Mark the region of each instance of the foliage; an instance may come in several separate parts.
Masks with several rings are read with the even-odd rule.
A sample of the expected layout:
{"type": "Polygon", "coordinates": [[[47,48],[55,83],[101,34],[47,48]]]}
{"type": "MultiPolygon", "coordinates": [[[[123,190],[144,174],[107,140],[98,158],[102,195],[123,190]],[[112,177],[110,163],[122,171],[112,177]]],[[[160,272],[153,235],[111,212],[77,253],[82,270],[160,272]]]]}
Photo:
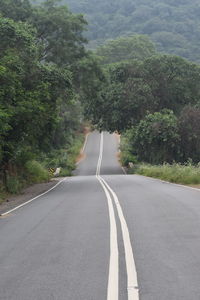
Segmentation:
{"type": "Polygon", "coordinates": [[[133,164],[137,163],[137,159],[135,155],[133,155],[132,150],[132,146],[130,142],[132,138],[132,129],[129,129],[120,136],[120,161],[123,166],[128,167],[129,167],[130,163],[134,163],[133,164]]]}
{"type": "Polygon", "coordinates": [[[52,62],[60,66],[69,66],[86,55],[86,51],[84,45],[87,41],[83,36],[83,32],[86,28],[87,23],[84,19],[82,15],[75,15],[70,12],[66,6],[57,6],[55,1],[47,1],[42,5],[36,6],[34,10],[31,18],[31,22],[37,30],[37,37],[41,44],[42,42],[41,55],[41,59],[48,62],[52,62]]]}
{"type": "Polygon", "coordinates": [[[200,8],[200,4],[198,0],[178,0],[174,1],[168,0],[142,0],[103,0],[99,1],[93,0],[63,0],[63,2],[69,4],[70,9],[75,12],[84,13],[89,23],[89,30],[87,36],[90,41],[90,45],[93,49],[98,45],[103,45],[107,39],[115,39],[121,36],[129,36],[135,33],[148,35],[156,44],[157,50],[167,53],[179,55],[190,60],[200,62],[199,48],[200,44],[200,22],[199,18],[200,8]]]}
{"type": "Polygon", "coordinates": [[[179,145],[179,136],[178,131],[177,120],[175,116],[172,111],[165,110],[152,114],[148,114],[144,119],[140,121],[138,125],[131,130],[131,134],[130,138],[131,148],[133,152],[137,157],[139,161],[143,161],[151,163],[156,164],[164,162],[172,162],[178,158],[179,152],[178,143],[179,145]]]}
{"type": "Polygon", "coordinates": [[[132,35],[134,36],[125,37],[121,37],[117,39],[108,41],[105,45],[98,47],[96,51],[96,54],[101,57],[101,61],[103,64],[107,64],[117,62],[124,61],[122,60],[138,59],[140,60],[156,54],[155,48],[153,43],[151,42],[147,36],[141,35],[132,35]]]}
{"type": "Polygon", "coordinates": [[[166,108],[173,110],[177,116],[185,105],[195,105],[199,102],[200,96],[200,89],[199,85],[200,77],[200,67],[181,58],[176,56],[166,55],[156,55],[145,59],[143,61],[135,60],[112,64],[107,67],[108,82],[102,90],[100,100],[90,103],[90,110],[92,111],[91,118],[100,128],[104,128],[111,131],[117,130],[120,132],[125,130],[134,126],[149,113],[153,113],[166,108]]]}
{"type": "MultiPolygon", "coordinates": [[[[171,165],[170,164],[156,165],[143,164],[139,165],[138,166],[133,168],[133,172],[142,175],[157,178],[168,181],[173,183],[188,184],[194,185],[199,184],[200,184],[200,167],[199,165],[195,166],[190,163],[183,165],[175,163],[171,165]]],[[[131,169],[130,172],[132,173],[131,169]]]]}
{"type": "Polygon", "coordinates": [[[28,161],[25,165],[25,169],[28,174],[29,182],[31,183],[46,182],[50,179],[48,171],[38,162],[36,161],[28,161]]]}
{"type": "Polygon", "coordinates": [[[101,67],[98,59],[92,52],[88,52],[86,57],[83,58],[76,63],[73,68],[74,80],[74,85],[77,91],[78,91],[79,99],[81,99],[82,104],[84,109],[84,114],[85,118],[92,120],[94,123],[98,123],[101,115],[103,114],[102,108],[102,104],[104,100],[103,96],[105,88],[107,85],[107,80],[106,75],[104,71],[101,67]],[[98,109],[98,114],[97,112],[98,109]]]}
{"type": "Polygon", "coordinates": [[[7,180],[7,184],[6,187],[8,192],[12,194],[16,194],[19,193],[22,187],[22,184],[20,178],[16,176],[8,176],[7,180]]]}
{"type": "MultiPolygon", "coordinates": [[[[76,132],[81,130],[81,123],[83,119],[83,110],[81,101],[87,98],[91,101],[91,97],[95,100],[98,96],[97,86],[104,79],[96,59],[85,47],[86,40],[83,33],[87,24],[82,15],[72,14],[65,5],[58,6],[56,0],[47,0],[43,4],[34,6],[27,0],[0,0],[0,37],[1,41],[0,52],[0,166],[0,176],[5,187],[14,186],[13,190],[17,190],[17,181],[23,181],[30,182],[45,179],[46,173],[41,169],[38,161],[40,157],[48,157],[49,153],[65,149],[67,157],[72,146],[76,132]],[[34,165],[35,174],[27,173],[27,167],[30,163],[34,165]],[[88,74],[88,81],[83,77],[84,72],[88,74]],[[31,178],[26,178],[25,173],[31,178]]],[[[74,166],[73,160],[66,165],[71,170],[74,166]]]]}
{"type": "Polygon", "coordinates": [[[188,106],[183,109],[181,113],[178,121],[179,131],[181,141],[180,145],[182,154],[182,160],[185,161],[189,158],[192,159],[193,162],[198,163],[200,160],[200,108],[188,106]]]}
{"type": "Polygon", "coordinates": [[[76,133],[66,148],[61,149],[53,150],[47,155],[43,155],[42,158],[43,164],[44,164],[46,168],[50,169],[51,168],[55,169],[58,167],[62,168],[61,169],[59,176],[71,176],[72,172],[75,168],[76,164],[76,160],[80,152],[83,142],[83,134],[81,133],[78,134],[76,133]]]}

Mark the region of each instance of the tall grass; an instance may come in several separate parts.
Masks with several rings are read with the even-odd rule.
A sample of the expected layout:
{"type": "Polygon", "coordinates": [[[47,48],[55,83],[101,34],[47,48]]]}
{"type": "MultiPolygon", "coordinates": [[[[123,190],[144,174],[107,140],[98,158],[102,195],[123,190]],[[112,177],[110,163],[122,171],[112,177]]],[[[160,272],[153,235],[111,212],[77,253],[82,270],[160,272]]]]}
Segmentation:
{"type": "Polygon", "coordinates": [[[200,184],[200,165],[199,163],[196,167],[190,163],[183,165],[176,163],[175,163],[171,165],[169,164],[157,165],[141,164],[133,167],[130,171],[130,173],[134,173],[146,176],[157,178],[168,181],[173,183],[177,183],[191,185],[195,185],[200,184]]]}
{"type": "Polygon", "coordinates": [[[71,145],[67,145],[66,148],[61,149],[57,150],[54,150],[46,156],[42,158],[44,166],[47,168],[51,169],[61,168],[61,172],[60,172],[59,176],[70,176],[72,175],[72,171],[75,169],[77,156],[79,155],[84,139],[84,134],[80,133],[74,137],[72,143],[71,141],[71,145]]]}
{"type": "Polygon", "coordinates": [[[55,169],[59,167],[61,168],[60,176],[71,176],[74,169],[75,169],[77,156],[79,155],[84,139],[84,133],[77,133],[73,139],[70,145],[67,145],[65,149],[54,150],[47,154],[42,154],[38,159],[39,161],[34,160],[33,156],[24,157],[24,153],[21,158],[19,166],[16,166],[15,171],[8,175],[6,179],[6,186],[2,181],[0,176],[0,205],[7,198],[9,194],[16,194],[20,193],[23,188],[31,184],[37,183],[48,182],[53,175],[47,169],[55,169]]]}
{"type": "Polygon", "coordinates": [[[25,167],[27,174],[28,181],[31,183],[36,183],[45,182],[49,181],[50,177],[49,173],[48,172],[38,161],[32,160],[33,161],[28,161],[25,166],[25,167]]]}

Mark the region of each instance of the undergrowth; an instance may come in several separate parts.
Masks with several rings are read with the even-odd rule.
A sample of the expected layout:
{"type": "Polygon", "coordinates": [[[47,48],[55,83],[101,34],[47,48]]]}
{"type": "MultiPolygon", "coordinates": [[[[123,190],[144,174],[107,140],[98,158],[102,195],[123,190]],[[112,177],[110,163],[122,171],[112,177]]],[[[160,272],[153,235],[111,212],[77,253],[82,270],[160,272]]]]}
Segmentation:
{"type": "Polygon", "coordinates": [[[79,132],[72,140],[70,144],[63,149],[53,150],[49,153],[45,154],[40,154],[38,160],[33,156],[26,155],[26,158],[23,154],[20,161],[20,164],[12,166],[11,172],[7,171],[7,175],[5,180],[0,172],[0,205],[7,198],[9,194],[20,194],[21,190],[31,184],[37,183],[48,182],[53,176],[52,169],[54,172],[57,168],[61,168],[61,173],[57,176],[71,176],[73,171],[76,166],[76,160],[80,152],[84,139],[84,134],[79,132]],[[7,182],[4,185],[3,182],[7,182]]]}
{"type": "Polygon", "coordinates": [[[129,173],[134,173],[150,177],[158,178],[167,181],[174,183],[177,183],[189,185],[195,185],[200,184],[200,163],[196,166],[191,164],[192,163],[182,164],[174,163],[174,164],[152,165],[146,164],[142,164],[134,165],[129,171],[129,173]]]}
{"type": "Polygon", "coordinates": [[[83,134],[79,134],[74,139],[71,146],[66,146],[66,148],[57,150],[53,150],[48,156],[43,157],[43,164],[44,164],[46,168],[55,170],[57,168],[61,168],[61,172],[58,176],[62,177],[66,176],[70,176],[72,175],[72,171],[75,169],[77,156],[79,155],[84,139],[84,135],[83,134]]]}

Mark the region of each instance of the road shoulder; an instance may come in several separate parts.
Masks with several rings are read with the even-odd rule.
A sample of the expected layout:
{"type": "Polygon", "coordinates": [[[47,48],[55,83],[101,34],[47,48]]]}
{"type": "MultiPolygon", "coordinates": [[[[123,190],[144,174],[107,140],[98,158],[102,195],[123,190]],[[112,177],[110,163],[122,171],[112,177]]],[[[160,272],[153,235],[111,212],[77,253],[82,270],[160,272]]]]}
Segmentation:
{"type": "Polygon", "coordinates": [[[12,209],[41,194],[47,191],[56,185],[61,179],[62,178],[54,178],[56,179],[52,179],[50,182],[35,184],[30,186],[24,189],[23,190],[19,195],[13,195],[7,198],[4,202],[0,204],[0,215],[12,209]]]}

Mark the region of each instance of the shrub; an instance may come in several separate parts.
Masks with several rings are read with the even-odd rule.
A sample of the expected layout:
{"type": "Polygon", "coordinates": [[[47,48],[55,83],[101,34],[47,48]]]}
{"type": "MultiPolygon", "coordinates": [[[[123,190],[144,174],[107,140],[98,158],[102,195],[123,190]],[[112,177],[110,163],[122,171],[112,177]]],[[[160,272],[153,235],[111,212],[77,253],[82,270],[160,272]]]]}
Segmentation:
{"type": "Polygon", "coordinates": [[[127,166],[130,164],[128,163],[133,163],[133,164],[137,163],[137,159],[136,156],[135,156],[129,152],[127,151],[123,151],[122,153],[121,151],[120,158],[121,162],[123,166],[127,166]]]}
{"type": "Polygon", "coordinates": [[[33,161],[28,161],[25,166],[25,168],[27,172],[27,177],[30,182],[33,183],[45,182],[49,180],[50,178],[50,176],[48,172],[39,162],[32,160],[33,161]]]}
{"type": "Polygon", "coordinates": [[[200,184],[200,165],[194,166],[190,163],[183,165],[176,163],[172,164],[154,165],[145,164],[140,164],[137,168],[129,170],[131,171],[129,172],[135,173],[146,176],[157,178],[168,181],[173,183],[188,184],[200,184]]]}
{"type": "Polygon", "coordinates": [[[17,176],[8,176],[6,184],[7,191],[12,194],[16,194],[19,193],[22,187],[22,184],[20,180],[17,176]]]}

